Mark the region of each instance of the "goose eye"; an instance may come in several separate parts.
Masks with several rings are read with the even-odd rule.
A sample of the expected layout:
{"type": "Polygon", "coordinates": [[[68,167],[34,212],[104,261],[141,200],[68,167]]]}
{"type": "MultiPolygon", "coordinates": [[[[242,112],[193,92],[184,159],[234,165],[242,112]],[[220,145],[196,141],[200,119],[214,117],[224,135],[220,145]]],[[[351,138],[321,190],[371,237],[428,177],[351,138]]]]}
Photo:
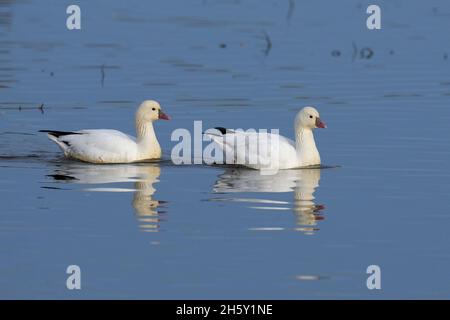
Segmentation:
{"type": "Polygon", "coordinates": [[[154,111],[157,109],[153,108],[151,109],[154,111]]]}
{"type": "Polygon", "coordinates": [[[314,117],[311,115],[308,117],[312,119],[314,117]]]}

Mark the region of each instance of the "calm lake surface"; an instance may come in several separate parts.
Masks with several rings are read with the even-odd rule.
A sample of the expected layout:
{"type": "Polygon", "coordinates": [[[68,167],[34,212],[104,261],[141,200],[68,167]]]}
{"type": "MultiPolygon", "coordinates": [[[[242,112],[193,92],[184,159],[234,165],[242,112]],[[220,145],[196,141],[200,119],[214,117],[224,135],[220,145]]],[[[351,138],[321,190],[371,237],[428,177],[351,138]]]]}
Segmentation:
{"type": "Polygon", "coordinates": [[[0,0],[0,298],[63,299],[92,298],[184,299],[209,298],[259,299],[358,298],[450,298],[450,41],[450,4],[446,1],[377,1],[382,9],[382,30],[370,31],[366,27],[368,1],[259,1],[255,0],[137,1],[77,1],[81,8],[82,30],[69,32],[66,27],[66,1],[26,1],[0,0]],[[216,126],[236,128],[275,128],[292,139],[294,114],[304,105],[316,105],[329,129],[314,132],[323,164],[334,168],[283,171],[274,176],[263,176],[252,170],[196,165],[176,166],[170,160],[172,131],[180,127],[193,131],[193,121],[202,120],[204,129],[216,126]],[[163,160],[146,164],[96,166],[67,160],[39,129],[72,130],[87,128],[115,128],[134,135],[134,111],[144,99],[157,99],[174,120],[155,124],[164,155],[163,160]],[[66,267],[78,264],[82,274],[82,290],[66,289],[66,267]],[[368,290],[366,269],[370,264],[381,267],[381,290],[368,290]]]}

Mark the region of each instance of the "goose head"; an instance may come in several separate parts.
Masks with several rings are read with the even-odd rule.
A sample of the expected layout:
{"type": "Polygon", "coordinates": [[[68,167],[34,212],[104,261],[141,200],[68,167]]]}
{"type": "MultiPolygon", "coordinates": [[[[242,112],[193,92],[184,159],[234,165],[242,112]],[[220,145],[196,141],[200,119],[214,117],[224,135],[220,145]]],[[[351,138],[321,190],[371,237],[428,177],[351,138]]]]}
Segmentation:
{"type": "Polygon", "coordinates": [[[160,105],[157,101],[151,100],[147,100],[143,102],[142,102],[138,109],[136,113],[136,120],[141,123],[144,122],[152,122],[159,119],[168,120],[170,120],[170,117],[163,112],[160,105]]]}
{"type": "Polygon", "coordinates": [[[295,127],[298,129],[302,128],[305,129],[309,129],[311,130],[317,128],[326,128],[326,124],[320,119],[320,117],[319,113],[314,107],[308,106],[302,109],[297,115],[295,121],[295,127]]]}

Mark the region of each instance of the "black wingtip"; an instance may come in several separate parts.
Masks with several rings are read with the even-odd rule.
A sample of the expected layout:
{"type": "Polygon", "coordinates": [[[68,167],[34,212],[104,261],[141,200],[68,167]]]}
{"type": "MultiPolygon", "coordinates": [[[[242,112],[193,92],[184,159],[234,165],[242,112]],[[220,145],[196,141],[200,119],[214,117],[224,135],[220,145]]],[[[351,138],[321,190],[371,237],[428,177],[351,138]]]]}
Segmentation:
{"type": "Polygon", "coordinates": [[[83,133],[75,132],[58,131],[48,130],[39,130],[39,132],[47,133],[57,138],[62,137],[60,136],[73,135],[81,134],[83,133]]]}
{"type": "Polygon", "coordinates": [[[227,133],[227,129],[223,127],[217,127],[213,128],[221,132],[222,135],[225,135],[227,133]]]}
{"type": "MultiPolygon", "coordinates": [[[[230,132],[229,130],[223,127],[215,127],[214,129],[218,131],[223,135],[224,135],[228,132],[230,132]]],[[[202,132],[202,134],[211,134],[213,133],[207,132],[202,132]]]]}

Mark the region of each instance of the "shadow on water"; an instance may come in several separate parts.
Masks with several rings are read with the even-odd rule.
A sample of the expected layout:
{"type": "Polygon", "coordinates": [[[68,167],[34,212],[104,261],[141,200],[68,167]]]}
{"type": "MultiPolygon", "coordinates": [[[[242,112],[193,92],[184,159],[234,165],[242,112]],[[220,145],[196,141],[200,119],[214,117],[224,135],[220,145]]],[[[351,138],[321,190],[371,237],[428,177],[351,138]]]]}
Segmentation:
{"type": "MultiPolygon", "coordinates": [[[[164,206],[166,202],[153,199],[153,196],[156,190],[154,185],[159,182],[159,178],[161,170],[158,164],[153,163],[117,165],[93,165],[81,163],[69,162],[63,164],[46,177],[52,178],[54,183],[61,184],[82,185],[81,191],[88,192],[97,192],[118,193],[128,192],[133,193],[132,204],[141,230],[145,232],[158,232],[160,229],[160,224],[166,211],[161,210],[164,206]],[[118,185],[124,183],[132,183],[134,187],[122,187],[118,185]]],[[[52,186],[51,189],[63,189],[52,186]]],[[[49,188],[47,185],[42,188],[49,188]]]]}
{"type": "Polygon", "coordinates": [[[0,39],[2,43],[0,50],[0,89],[6,89],[10,88],[10,85],[15,82],[14,76],[9,64],[10,60],[10,52],[9,48],[5,44],[3,38],[6,32],[5,31],[9,30],[11,25],[13,16],[12,15],[11,6],[14,1],[12,0],[0,0],[0,39]]]}
{"type": "Polygon", "coordinates": [[[10,8],[10,6],[16,1],[14,0],[0,0],[0,25],[3,26],[8,27],[11,25],[12,19],[12,14],[10,8]]]}
{"type": "MultiPolygon", "coordinates": [[[[319,185],[321,170],[320,168],[308,169],[286,170],[282,170],[273,175],[262,175],[259,171],[242,168],[227,168],[218,178],[213,188],[213,193],[230,194],[264,193],[268,196],[263,198],[231,197],[218,197],[209,199],[209,201],[217,201],[240,202],[249,204],[249,208],[260,210],[281,211],[292,211],[296,216],[296,225],[293,229],[311,235],[320,229],[317,226],[319,220],[324,220],[323,211],[326,207],[321,204],[316,204],[314,194],[319,185]],[[268,195],[272,195],[275,193],[293,193],[293,201],[282,201],[269,199],[268,195]]],[[[283,230],[284,228],[275,227],[277,228],[253,228],[250,230],[267,231],[283,230]]]]}

